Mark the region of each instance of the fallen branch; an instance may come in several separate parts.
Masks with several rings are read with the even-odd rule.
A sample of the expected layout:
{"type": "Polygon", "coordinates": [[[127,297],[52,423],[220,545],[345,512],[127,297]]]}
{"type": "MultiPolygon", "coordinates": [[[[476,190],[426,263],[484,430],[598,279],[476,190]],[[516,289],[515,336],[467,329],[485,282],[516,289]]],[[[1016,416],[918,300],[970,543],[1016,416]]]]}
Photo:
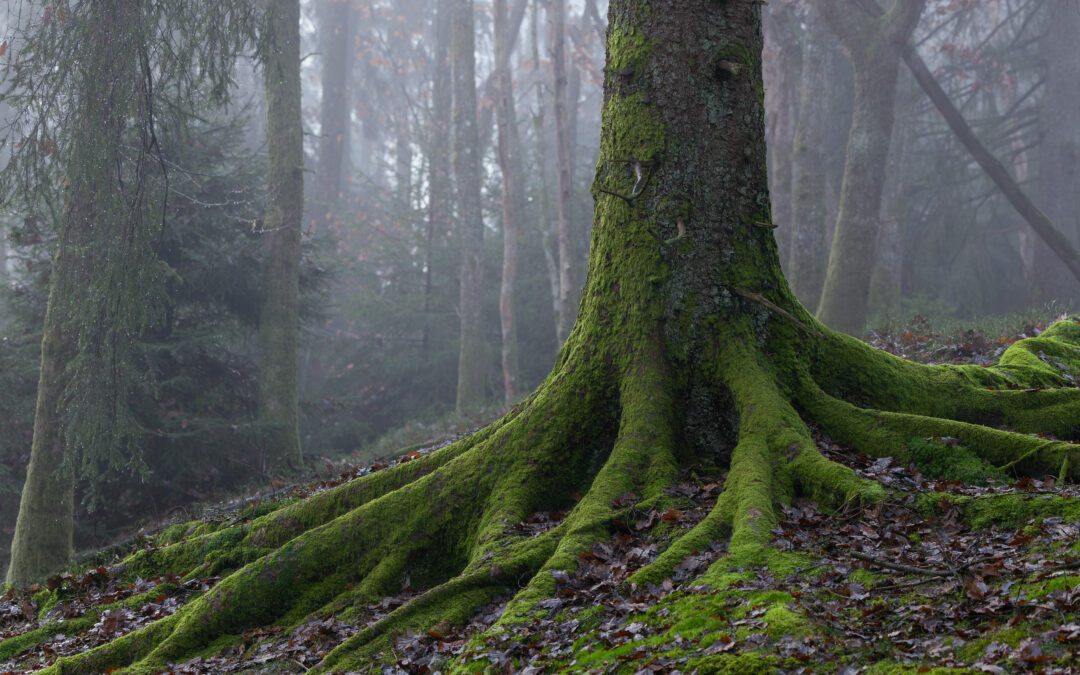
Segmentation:
{"type": "MultiPolygon", "coordinates": [[[[1068,238],[1059,231],[1051,220],[1032,201],[1011,176],[1005,167],[982,143],[936,79],[913,45],[906,41],[901,47],[901,55],[912,74],[963,146],[999,189],[1013,207],[1028,223],[1036,233],[1065,265],[1076,279],[1080,282],[1080,254],[1068,238]]],[[[861,5],[872,17],[879,18],[885,14],[875,0],[861,0],[861,5]]]]}
{"type": "Polygon", "coordinates": [[[955,575],[952,571],[929,568],[922,568],[904,564],[891,562],[879,559],[873,556],[857,552],[850,552],[849,555],[854,558],[864,561],[883,568],[905,573],[918,574],[941,577],[951,577],[955,575]]]}

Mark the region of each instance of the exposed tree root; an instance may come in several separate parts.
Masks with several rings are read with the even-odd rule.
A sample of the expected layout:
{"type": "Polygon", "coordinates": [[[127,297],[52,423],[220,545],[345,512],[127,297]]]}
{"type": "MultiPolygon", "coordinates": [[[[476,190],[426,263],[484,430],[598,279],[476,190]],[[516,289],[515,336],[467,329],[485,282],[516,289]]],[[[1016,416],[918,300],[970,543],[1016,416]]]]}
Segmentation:
{"type": "MultiPolygon", "coordinates": [[[[659,504],[677,479],[682,438],[678,391],[667,371],[658,340],[645,340],[625,367],[563,367],[536,394],[499,423],[428,456],[276,510],[247,526],[196,537],[132,562],[177,564],[211,545],[246,564],[174,616],[96,650],[56,662],[53,672],[95,672],[105,667],[130,666],[130,672],[154,672],[201,651],[222,637],[267,624],[294,625],[311,615],[356,614],[356,608],[398,592],[406,582],[425,591],[337,647],[320,667],[328,672],[374,662],[392,643],[387,640],[401,630],[464,622],[479,607],[500,595],[512,597],[500,622],[526,621],[556,589],[556,576],[577,566],[578,557],[609,536],[624,495],[635,493],[644,504],[659,504]],[[515,526],[536,511],[558,509],[573,505],[562,523],[532,538],[515,531],[515,526]],[[613,439],[603,431],[618,427],[613,439]]],[[[1069,477],[1080,478],[1080,446],[926,413],[944,411],[945,399],[904,409],[903,400],[878,410],[864,405],[884,399],[880,382],[904,383],[922,393],[935,384],[970,397],[961,418],[993,413],[1019,419],[1026,410],[1033,424],[1054,409],[1063,416],[1077,404],[1075,389],[1027,389],[1045,382],[1047,364],[1010,355],[1033,353],[1022,341],[1005,353],[1010,363],[987,369],[917,366],[856,346],[849,355],[867,369],[854,379],[801,366],[803,359],[792,360],[780,371],[746,334],[726,329],[702,363],[729,395],[738,417],[738,436],[723,489],[712,512],[630,579],[637,585],[662,582],[688,556],[729,537],[729,557],[744,561],[767,556],[779,505],[799,494],[831,507],[853,500],[871,502],[885,497],[884,488],[821,455],[807,425],[814,422],[841,443],[865,453],[909,459],[912,439],[948,436],[998,467],[1018,472],[1053,472],[1064,464],[1069,477]]],[[[1060,358],[1072,353],[1076,322],[1055,325],[1036,345],[1042,354],[1052,347],[1060,358]]],[[[827,333],[815,359],[854,343],[827,333]]],[[[975,501],[962,507],[977,515],[975,501]]]]}
{"type": "Polygon", "coordinates": [[[948,419],[859,408],[829,396],[808,384],[809,393],[802,398],[803,405],[827,433],[843,445],[873,456],[889,456],[906,461],[911,461],[910,442],[915,439],[954,439],[1000,469],[1034,475],[1057,474],[1064,466],[1067,470],[1067,477],[1080,478],[1080,445],[1037,437],[948,419]]]}

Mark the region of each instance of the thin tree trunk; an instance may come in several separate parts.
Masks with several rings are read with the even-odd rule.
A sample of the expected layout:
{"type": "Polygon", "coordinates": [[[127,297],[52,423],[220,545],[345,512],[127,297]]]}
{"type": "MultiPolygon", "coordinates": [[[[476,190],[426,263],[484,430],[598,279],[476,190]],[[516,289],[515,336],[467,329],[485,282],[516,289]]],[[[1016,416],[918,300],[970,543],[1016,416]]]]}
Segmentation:
{"type": "Polygon", "coordinates": [[[825,154],[833,97],[822,95],[829,87],[829,77],[836,73],[832,62],[839,57],[816,9],[810,6],[805,13],[805,34],[801,72],[799,111],[792,151],[793,195],[791,221],[780,221],[781,228],[792,230],[792,243],[789,253],[788,275],[790,283],[800,301],[810,307],[817,307],[823,285],[827,260],[827,176],[825,154]]]}
{"type": "Polygon", "coordinates": [[[531,38],[534,88],[536,93],[536,111],[533,118],[536,163],[539,182],[540,226],[541,240],[550,287],[555,332],[558,337],[560,313],[560,281],[556,237],[553,223],[548,174],[548,158],[544,117],[547,104],[540,55],[540,0],[535,0],[533,4],[531,27],[531,38]]]}
{"type": "Polygon", "coordinates": [[[270,0],[266,17],[264,67],[267,97],[268,197],[263,235],[263,295],[259,327],[261,354],[259,393],[259,419],[265,430],[264,469],[272,474],[298,469],[303,463],[299,434],[298,366],[299,322],[298,318],[300,245],[303,208],[303,153],[300,69],[299,0],[270,0]]]}
{"type": "Polygon", "coordinates": [[[882,18],[876,19],[840,0],[820,0],[818,7],[849,53],[854,67],[854,114],[848,142],[840,208],[818,315],[827,325],[851,333],[858,333],[863,329],[867,318],[870,283],[873,269],[886,168],[894,121],[896,89],[901,51],[918,22],[926,0],[894,0],[891,10],[882,18]]]}
{"type": "Polygon", "coordinates": [[[520,151],[521,146],[514,95],[512,71],[508,52],[507,17],[506,0],[494,0],[495,60],[501,66],[496,73],[497,90],[496,113],[498,132],[497,151],[502,180],[503,259],[499,306],[502,341],[502,368],[504,400],[508,405],[518,396],[518,354],[513,296],[517,268],[519,221],[524,206],[522,181],[523,173],[520,151]]]}
{"type": "Polygon", "coordinates": [[[328,232],[336,220],[335,214],[342,196],[344,156],[348,144],[350,121],[349,89],[348,84],[352,61],[351,0],[330,0],[319,3],[319,35],[323,54],[322,75],[321,132],[316,170],[315,199],[315,225],[320,232],[328,232]]]}
{"type": "Polygon", "coordinates": [[[902,295],[901,291],[904,247],[904,229],[907,203],[905,198],[908,161],[908,149],[912,140],[913,106],[916,100],[912,80],[901,73],[893,132],[886,169],[880,228],[875,253],[876,264],[872,273],[870,296],[873,307],[887,315],[898,308],[902,295]]]}
{"type": "Polygon", "coordinates": [[[487,373],[482,317],[483,267],[482,262],[484,229],[481,200],[481,167],[476,116],[475,45],[473,0],[454,0],[452,52],[454,99],[453,111],[454,135],[454,172],[456,176],[461,255],[459,310],[460,318],[460,344],[456,409],[460,415],[475,411],[486,399],[487,373]]]}
{"type": "Polygon", "coordinates": [[[413,157],[409,119],[406,108],[399,111],[399,119],[396,129],[395,164],[396,162],[395,179],[398,205],[403,209],[403,217],[409,218],[411,213],[412,191],[412,165],[413,157]]]}
{"type": "Polygon", "coordinates": [[[435,239],[451,229],[453,225],[451,158],[451,147],[450,140],[452,121],[453,92],[451,87],[452,71],[450,61],[451,24],[452,12],[451,0],[436,0],[436,13],[434,25],[434,37],[432,87],[433,91],[430,118],[431,129],[428,147],[428,209],[427,230],[425,234],[425,261],[423,287],[424,326],[422,340],[422,348],[425,359],[430,358],[430,327],[432,323],[434,246],[435,239]]]}
{"type": "MultiPolygon", "coordinates": [[[[514,51],[526,13],[530,4],[530,0],[514,0],[510,8],[505,37],[510,52],[514,51]]],[[[478,136],[480,140],[480,156],[485,156],[495,124],[495,113],[493,105],[485,105],[480,107],[478,115],[478,136]]],[[[494,101],[497,95],[496,72],[502,64],[495,62],[491,72],[480,87],[480,101],[494,101]]]]}
{"type": "MultiPolygon", "coordinates": [[[[775,3],[769,5],[763,17],[765,52],[764,64],[766,81],[765,89],[769,151],[770,192],[772,200],[771,219],[777,226],[777,236],[781,260],[789,258],[793,237],[793,154],[797,121],[799,117],[799,76],[802,58],[794,10],[789,6],[775,3]]],[[[820,90],[814,96],[821,96],[820,90]]]]}
{"type": "Polygon", "coordinates": [[[550,5],[551,55],[552,53],[555,130],[556,134],[555,161],[557,185],[557,229],[559,276],[560,277],[557,334],[560,344],[564,342],[572,327],[576,311],[576,305],[573,298],[575,285],[574,248],[571,214],[573,195],[569,120],[568,113],[568,80],[565,39],[566,27],[566,0],[553,0],[550,5]]]}

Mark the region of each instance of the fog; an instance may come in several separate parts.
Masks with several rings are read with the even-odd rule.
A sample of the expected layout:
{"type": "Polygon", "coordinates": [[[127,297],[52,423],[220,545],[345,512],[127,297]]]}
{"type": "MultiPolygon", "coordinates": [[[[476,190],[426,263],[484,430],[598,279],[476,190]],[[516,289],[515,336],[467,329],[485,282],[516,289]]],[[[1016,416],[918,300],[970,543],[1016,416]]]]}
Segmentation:
{"type": "MultiPolygon", "coordinates": [[[[303,212],[299,274],[299,440],[308,472],[333,474],[342,458],[367,460],[401,447],[470,430],[526,396],[548,374],[573,320],[586,275],[603,98],[606,0],[571,0],[560,20],[551,1],[507,0],[499,38],[493,1],[476,1],[474,63],[468,64],[451,32],[448,0],[307,0],[300,5],[303,212]],[[476,247],[475,266],[463,265],[463,247],[476,247]],[[460,74],[474,67],[472,95],[460,74]]],[[[764,6],[766,47],[763,60],[774,232],[789,281],[803,304],[829,324],[855,334],[903,330],[910,320],[975,326],[988,317],[1051,318],[1076,307],[1080,285],[1066,262],[1080,245],[1080,15],[1076,0],[934,0],[890,39],[908,40],[990,157],[1003,165],[1012,189],[988,174],[896,53],[882,64],[865,28],[822,13],[818,0],[773,0],[764,6]],[[1008,189],[1029,199],[1073,252],[1052,243],[1008,189]]],[[[137,202],[162,223],[147,236],[161,284],[128,359],[132,374],[116,400],[134,400],[129,417],[138,457],[94,455],[77,474],[76,548],[99,545],[152,520],[279,478],[265,453],[259,374],[268,354],[259,334],[271,309],[263,302],[269,209],[266,59],[256,56],[255,42],[236,39],[247,47],[217,61],[193,47],[183,66],[170,65],[164,48],[146,56],[164,101],[152,114],[153,143],[122,135],[103,144],[123,147],[116,172],[127,191],[135,174],[146,180],[137,202]],[[226,95],[209,104],[214,76],[226,95]],[[215,63],[229,71],[205,76],[215,63]]],[[[79,70],[86,45],[62,44],[66,5],[7,0],[0,49],[6,87],[0,106],[5,131],[0,161],[9,162],[0,221],[0,280],[0,537],[5,557],[31,449],[43,326],[70,171],[63,163],[76,122],[71,91],[41,98],[63,69],[79,70]]],[[[69,404],[90,405],[105,387],[69,404]]],[[[135,99],[130,117],[146,113],[135,99]]]]}

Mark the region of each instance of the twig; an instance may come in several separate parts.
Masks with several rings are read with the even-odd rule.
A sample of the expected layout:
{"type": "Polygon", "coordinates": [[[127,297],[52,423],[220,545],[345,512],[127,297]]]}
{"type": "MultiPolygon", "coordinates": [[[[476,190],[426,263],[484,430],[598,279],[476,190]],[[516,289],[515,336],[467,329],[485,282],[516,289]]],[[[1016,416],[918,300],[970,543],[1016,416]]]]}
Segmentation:
{"type": "Polygon", "coordinates": [[[929,568],[923,568],[881,560],[875,557],[865,554],[857,552],[850,552],[849,555],[854,558],[868,562],[877,566],[895,571],[916,574],[921,574],[930,576],[947,577],[954,576],[954,572],[949,570],[944,570],[929,568]]]}
{"type": "Polygon", "coordinates": [[[734,292],[742,297],[763,305],[787,319],[803,330],[817,337],[824,337],[820,332],[806,325],[792,314],[769,300],[763,295],[759,293],[737,288],[732,288],[734,292]]]}

